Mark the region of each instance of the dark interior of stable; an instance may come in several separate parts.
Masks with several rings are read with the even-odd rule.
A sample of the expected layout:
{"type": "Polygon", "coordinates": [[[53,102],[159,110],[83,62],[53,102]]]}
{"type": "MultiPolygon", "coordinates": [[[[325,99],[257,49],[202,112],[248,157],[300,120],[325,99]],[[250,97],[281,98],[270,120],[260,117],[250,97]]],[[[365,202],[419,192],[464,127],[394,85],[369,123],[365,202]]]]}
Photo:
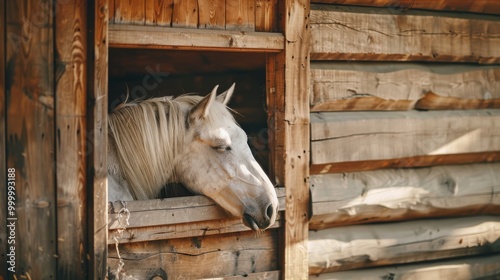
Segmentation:
{"type": "MultiPolygon", "coordinates": [[[[267,127],[266,89],[266,55],[262,53],[220,52],[212,51],[191,51],[148,49],[109,48],[109,69],[108,110],[112,109],[127,99],[131,100],[165,96],[176,96],[189,93],[204,95],[208,94],[215,85],[219,85],[219,94],[229,88],[232,84],[236,83],[235,91],[229,105],[234,111],[235,119],[248,135],[248,142],[255,157],[264,170],[269,171],[269,133],[267,127]]],[[[159,198],[185,196],[191,194],[178,184],[169,184],[159,196],[159,198]]]]}

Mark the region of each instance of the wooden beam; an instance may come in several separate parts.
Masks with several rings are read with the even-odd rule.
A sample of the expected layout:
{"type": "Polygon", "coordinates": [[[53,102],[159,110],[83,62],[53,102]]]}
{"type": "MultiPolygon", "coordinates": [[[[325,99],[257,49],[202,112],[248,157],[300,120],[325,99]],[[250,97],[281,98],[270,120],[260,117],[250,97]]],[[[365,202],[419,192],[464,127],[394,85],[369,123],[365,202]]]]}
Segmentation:
{"type": "Polygon", "coordinates": [[[398,168],[425,167],[438,165],[461,164],[488,162],[495,162],[500,161],[500,152],[485,152],[483,153],[468,153],[444,155],[435,155],[417,156],[384,160],[355,161],[349,162],[314,164],[310,166],[310,175],[346,172],[365,171],[387,168],[398,168]]]}
{"type": "Polygon", "coordinates": [[[57,67],[56,71],[58,75],[55,85],[55,111],[57,136],[55,140],[56,154],[56,162],[54,166],[56,171],[57,195],[57,221],[58,279],[88,279],[88,260],[86,251],[81,249],[88,247],[87,210],[84,206],[87,200],[86,155],[86,144],[87,68],[87,6],[85,1],[74,1],[62,4],[56,3],[55,28],[55,58],[57,67]]]}
{"type": "Polygon", "coordinates": [[[433,111],[421,112],[417,111],[395,112],[339,112],[317,113],[311,114],[311,155],[313,164],[322,164],[334,162],[341,162],[392,159],[397,158],[428,155],[440,155],[485,152],[494,152],[500,150],[500,136],[496,123],[500,122],[500,110],[473,110],[433,111]]]}
{"type": "Polygon", "coordinates": [[[283,35],[279,33],[247,32],[236,31],[206,30],[143,26],[121,25],[110,25],[109,32],[110,47],[123,48],[141,48],[191,50],[203,50],[265,52],[278,52],[284,49],[284,40],[283,35]]]}
{"type": "Polygon", "coordinates": [[[281,253],[282,273],[283,279],[308,279],[307,252],[308,227],[309,209],[309,189],[308,185],[309,171],[309,104],[309,43],[309,0],[288,0],[280,2],[280,27],[285,35],[285,49],[270,60],[276,62],[275,66],[269,67],[266,71],[275,70],[274,88],[268,91],[275,95],[271,99],[274,103],[270,107],[273,111],[274,125],[274,154],[275,166],[280,167],[275,174],[279,184],[285,186],[286,196],[286,202],[281,253]]]}
{"type": "Polygon", "coordinates": [[[17,218],[8,222],[15,225],[15,244],[9,244],[9,254],[13,245],[15,252],[15,273],[9,272],[5,275],[9,279],[37,278],[44,279],[57,279],[57,235],[55,171],[54,167],[55,157],[54,145],[55,141],[54,96],[55,69],[54,60],[54,35],[53,8],[50,2],[29,0],[24,2],[6,1],[1,4],[6,8],[5,12],[6,32],[1,36],[7,36],[5,44],[6,56],[6,100],[6,110],[7,168],[15,168],[15,182],[15,210],[6,218],[17,218]]]}
{"type": "Polygon", "coordinates": [[[398,0],[314,0],[310,2],[317,3],[343,5],[372,6],[370,7],[382,7],[394,10],[401,10],[418,9],[444,11],[465,12],[491,14],[500,14],[500,2],[493,0],[480,1],[470,0],[442,0],[438,1],[430,0],[424,0],[414,1],[408,0],[404,1],[398,0]]]}
{"type": "Polygon", "coordinates": [[[500,49],[495,47],[500,43],[500,22],[492,17],[481,18],[449,17],[439,16],[435,14],[418,14],[409,12],[401,13],[390,11],[373,11],[373,9],[347,9],[343,7],[322,5],[315,5],[311,13],[311,60],[367,60],[426,61],[472,62],[477,63],[492,64],[500,62],[500,49]]]}
{"type": "Polygon", "coordinates": [[[446,166],[412,169],[388,169],[373,171],[316,175],[311,176],[311,190],[313,205],[313,215],[309,225],[310,229],[321,229],[329,227],[363,223],[409,220],[419,218],[454,216],[464,216],[482,214],[494,214],[500,212],[500,174],[496,171],[500,169],[500,162],[490,164],[481,164],[446,166]]]}
{"type": "Polygon", "coordinates": [[[276,280],[280,279],[280,271],[267,271],[269,272],[254,273],[248,274],[241,276],[231,276],[225,277],[207,278],[203,278],[203,280],[276,280]]]}
{"type": "Polygon", "coordinates": [[[482,254],[500,252],[498,244],[500,240],[500,216],[480,216],[478,217],[465,217],[450,219],[422,220],[408,222],[350,226],[327,229],[315,232],[311,231],[308,243],[310,274],[317,274],[326,272],[346,270],[384,265],[390,265],[468,256],[476,256],[482,254]]]}
{"type": "Polygon", "coordinates": [[[500,255],[495,254],[493,255],[486,255],[478,257],[462,258],[450,260],[429,262],[416,264],[388,266],[378,268],[364,269],[349,271],[335,272],[322,274],[315,278],[315,280],[333,280],[356,279],[493,279],[498,278],[500,269],[500,255]]]}
{"type": "Polygon", "coordinates": [[[107,93],[108,83],[108,13],[107,0],[89,0],[87,4],[88,10],[88,22],[87,99],[87,137],[86,149],[88,157],[86,172],[87,176],[87,201],[86,210],[88,214],[88,255],[90,259],[89,268],[89,279],[105,279],[107,271],[107,182],[107,107],[108,97],[107,93]]]}

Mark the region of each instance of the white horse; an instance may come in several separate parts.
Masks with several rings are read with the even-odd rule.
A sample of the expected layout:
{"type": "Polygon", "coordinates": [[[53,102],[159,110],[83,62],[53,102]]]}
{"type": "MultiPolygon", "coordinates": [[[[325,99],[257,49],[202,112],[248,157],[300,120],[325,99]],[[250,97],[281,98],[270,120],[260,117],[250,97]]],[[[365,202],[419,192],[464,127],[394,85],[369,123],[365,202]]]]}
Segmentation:
{"type": "Polygon", "coordinates": [[[278,201],[274,187],[251,153],[245,133],[236,123],[231,113],[226,106],[234,90],[234,84],[225,92],[216,97],[217,85],[207,97],[185,95],[175,98],[155,98],[145,101],[125,103],[109,115],[108,165],[109,201],[142,200],[156,198],[165,184],[173,182],[182,183],[191,192],[208,196],[233,216],[242,218],[245,225],[256,231],[265,229],[274,223],[277,213],[278,201]]]}

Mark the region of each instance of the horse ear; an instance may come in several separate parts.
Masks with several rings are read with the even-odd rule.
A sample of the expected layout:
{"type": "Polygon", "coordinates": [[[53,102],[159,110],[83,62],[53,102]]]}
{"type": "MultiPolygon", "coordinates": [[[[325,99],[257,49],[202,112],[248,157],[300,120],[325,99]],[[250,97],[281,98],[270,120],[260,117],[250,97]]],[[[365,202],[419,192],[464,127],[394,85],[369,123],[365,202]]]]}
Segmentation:
{"type": "Polygon", "coordinates": [[[235,85],[235,83],[233,83],[229,89],[217,96],[217,101],[218,101],[223,104],[226,105],[228,104],[231,98],[234,91],[235,85]]]}
{"type": "Polygon", "coordinates": [[[213,89],[210,94],[206,96],[194,106],[192,108],[190,111],[190,115],[189,116],[191,121],[193,121],[199,119],[205,119],[208,115],[210,107],[214,100],[215,100],[216,94],[217,89],[219,85],[218,85],[213,88],[213,89]]]}

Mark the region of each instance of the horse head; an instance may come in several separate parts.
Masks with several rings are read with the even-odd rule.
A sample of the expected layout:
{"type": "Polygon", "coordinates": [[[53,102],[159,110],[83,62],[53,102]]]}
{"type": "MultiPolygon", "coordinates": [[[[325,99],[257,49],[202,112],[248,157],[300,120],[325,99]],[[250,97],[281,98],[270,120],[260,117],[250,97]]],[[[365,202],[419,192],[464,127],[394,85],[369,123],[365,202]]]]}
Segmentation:
{"type": "Polygon", "coordinates": [[[234,216],[242,218],[244,224],[256,231],[267,228],[276,221],[278,202],[274,186],[253,156],[247,142],[247,135],[236,123],[231,113],[226,106],[229,101],[234,90],[234,84],[227,90],[216,97],[217,85],[210,94],[203,98],[190,109],[186,117],[186,132],[182,152],[176,156],[175,171],[176,179],[185,185],[192,192],[208,196],[228,212],[234,216]]]}

